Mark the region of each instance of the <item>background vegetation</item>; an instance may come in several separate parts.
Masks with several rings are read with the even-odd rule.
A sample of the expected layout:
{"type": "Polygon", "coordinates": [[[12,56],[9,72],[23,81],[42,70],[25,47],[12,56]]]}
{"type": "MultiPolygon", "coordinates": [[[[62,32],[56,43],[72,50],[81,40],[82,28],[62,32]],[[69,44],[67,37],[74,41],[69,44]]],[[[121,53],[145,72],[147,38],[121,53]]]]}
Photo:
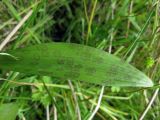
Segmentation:
{"type": "MultiPolygon", "coordinates": [[[[158,84],[160,73],[160,67],[159,63],[160,59],[160,42],[159,38],[160,32],[159,24],[160,20],[159,18],[160,14],[160,4],[159,0],[2,0],[0,3],[0,41],[2,42],[9,34],[12,30],[32,8],[32,14],[19,30],[15,34],[11,39],[9,43],[5,46],[3,50],[9,49],[13,49],[31,45],[52,42],[69,42],[83,44],[101,49],[107,52],[111,49],[111,53],[130,63],[142,71],[150,77],[156,85],[158,84]]],[[[1,71],[0,74],[1,81],[0,90],[0,104],[14,102],[19,103],[19,106],[17,119],[28,120],[40,120],[49,119],[48,116],[52,119],[65,120],[77,120],[76,105],[73,95],[73,91],[69,88],[74,87],[74,91],[77,96],[78,105],[81,112],[81,118],[84,120],[89,117],[97,104],[98,99],[101,88],[101,86],[91,84],[82,82],[72,82],[73,85],[69,85],[68,81],[63,81],[47,76],[28,75],[11,71],[1,71]],[[51,94],[56,102],[51,101],[50,96],[43,85],[42,80],[44,81],[51,94]]],[[[147,104],[156,88],[147,90],[135,91],[138,88],[129,88],[105,87],[105,90],[100,108],[93,120],[137,120],[146,108],[147,104]]],[[[156,120],[160,119],[160,98],[157,94],[157,96],[149,111],[144,118],[147,120],[156,120]]]]}

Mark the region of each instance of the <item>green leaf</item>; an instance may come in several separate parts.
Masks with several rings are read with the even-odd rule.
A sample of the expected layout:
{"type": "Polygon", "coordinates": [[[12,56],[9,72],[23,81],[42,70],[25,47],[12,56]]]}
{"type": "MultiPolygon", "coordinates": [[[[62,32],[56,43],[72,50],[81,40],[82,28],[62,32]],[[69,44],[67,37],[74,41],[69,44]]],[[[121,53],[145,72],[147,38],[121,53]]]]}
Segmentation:
{"type": "Polygon", "coordinates": [[[61,43],[49,43],[45,44],[41,44],[9,51],[5,52],[12,55],[18,59],[12,59],[14,58],[6,55],[0,56],[0,68],[24,73],[33,74],[45,75],[52,76],[67,80],[68,79],[77,81],[77,80],[108,86],[121,86],[144,87],[149,87],[153,86],[152,81],[144,74],[137,69],[132,66],[124,61],[108,53],[95,48],[77,44],[61,43]]]}
{"type": "Polygon", "coordinates": [[[18,105],[15,103],[6,103],[8,104],[4,104],[0,105],[0,120],[15,120],[18,110],[18,105]]]}

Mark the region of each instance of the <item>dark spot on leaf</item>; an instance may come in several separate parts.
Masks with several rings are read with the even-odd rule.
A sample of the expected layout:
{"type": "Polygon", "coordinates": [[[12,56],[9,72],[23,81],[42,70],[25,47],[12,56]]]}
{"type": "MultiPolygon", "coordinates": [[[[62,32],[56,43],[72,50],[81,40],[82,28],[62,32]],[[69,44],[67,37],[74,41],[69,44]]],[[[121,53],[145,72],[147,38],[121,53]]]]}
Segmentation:
{"type": "Polygon", "coordinates": [[[63,59],[58,59],[57,61],[57,65],[58,64],[62,65],[65,64],[65,60],[63,59]]]}
{"type": "Polygon", "coordinates": [[[94,75],[96,73],[96,69],[94,67],[90,67],[85,69],[87,75],[94,75]]]}
{"type": "Polygon", "coordinates": [[[65,65],[68,67],[72,67],[74,64],[74,62],[72,58],[69,58],[65,60],[65,65]]]}
{"type": "Polygon", "coordinates": [[[49,71],[42,70],[38,70],[38,74],[42,75],[46,75],[50,76],[54,75],[53,72],[49,71]]]}
{"type": "Polygon", "coordinates": [[[80,73],[78,72],[74,72],[70,71],[72,72],[66,72],[64,75],[65,78],[68,79],[74,79],[79,77],[80,75],[80,73]]]}
{"type": "Polygon", "coordinates": [[[75,68],[79,68],[79,69],[83,68],[83,65],[79,64],[75,64],[74,66],[75,68]]]}

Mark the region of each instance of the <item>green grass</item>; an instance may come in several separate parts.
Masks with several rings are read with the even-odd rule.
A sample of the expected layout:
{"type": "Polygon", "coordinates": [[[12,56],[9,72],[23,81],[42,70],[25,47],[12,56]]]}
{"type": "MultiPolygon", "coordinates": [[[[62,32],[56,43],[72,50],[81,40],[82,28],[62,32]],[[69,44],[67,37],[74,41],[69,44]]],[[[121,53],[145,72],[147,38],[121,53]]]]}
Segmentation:
{"type": "MultiPolygon", "coordinates": [[[[113,0],[109,1],[105,0],[83,0],[79,1],[73,0],[59,0],[55,1],[39,0],[19,0],[15,1],[7,0],[2,0],[0,3],[0,42],[2,42],[9,34],[12,30],[32,8],[33,12],[29,18],[12,38],[10,42],[2,50],[11,50],[30,45],[53,42],[65,42],[83,44],[101,49],[108,52],[111,47],[111,53],[128,62],[142,71],[152,79],[155,84],[159,84],[160,67],[159,63],[160,59],[159,22],[159,6],[160,4],[158,0],[150,1],[152,0],[113,0]]],[[[19,104],[17,119],[35,120],[36,119],[43,120],[47,118],[47,112],[49,107],[49,116],[51,120],[57,115],[58,120],[73,120],[77,119],[76,104],[73,94],[67,81],[61,81],[56,78],[46,76],[28,75],[11,71],[5,71],[1,70],[0,77],[1,81],[0,90],[0,107],[5,103],[15,102],[19,104]],[[55,107],[57,108],[57,112],[55,112],[55,107]]],[[[148,102],[156,89],[156,87],[149,89],[143,89],[139,91],[135,88],[129,88],[105,87],[105,91],[103,97],[100,108],[93,120],[138,120],[141,115],[146,108],[148,102]]],[[[83,82],[72,82],[77,98],[78,105],[80,109],[82,120],[87,120],[95,108],[100,92],[101,86],[91,84],[83,82]]],[[[160,117],[160,98],[157,96],[152,106],[145,116],[145,120],[158,120],[160,117]]]]}

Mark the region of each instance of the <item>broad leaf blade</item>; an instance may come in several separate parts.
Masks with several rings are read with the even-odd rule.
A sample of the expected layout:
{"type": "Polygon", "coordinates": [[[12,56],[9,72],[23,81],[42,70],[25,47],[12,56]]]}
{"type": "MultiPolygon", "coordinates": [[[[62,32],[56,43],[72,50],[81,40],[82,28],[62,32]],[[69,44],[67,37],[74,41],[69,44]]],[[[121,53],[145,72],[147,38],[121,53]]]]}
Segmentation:
{"type": "Polygon", "coordinates": [[[116,57],[98,49],[86,46],[76,44],[60,43],[51,43],[47,44],[36,45],[6,52],[19,59],[15,59],[7,55],[8,56],[0,56],[0,68],[26,73],[45,75],[53,76],[64,79],[78,80],[98,84],[109,86],[128,86],[149,87],[153,85],[152,81],[144,74],[129,64],[116,57]]]}
{"type": "Polygon", "coordinates": [[[0,120],[15,120],[18,110],[18,105],[15,103],[6,103],[8,104],[4,104],[0,105],[0,120]]]}

